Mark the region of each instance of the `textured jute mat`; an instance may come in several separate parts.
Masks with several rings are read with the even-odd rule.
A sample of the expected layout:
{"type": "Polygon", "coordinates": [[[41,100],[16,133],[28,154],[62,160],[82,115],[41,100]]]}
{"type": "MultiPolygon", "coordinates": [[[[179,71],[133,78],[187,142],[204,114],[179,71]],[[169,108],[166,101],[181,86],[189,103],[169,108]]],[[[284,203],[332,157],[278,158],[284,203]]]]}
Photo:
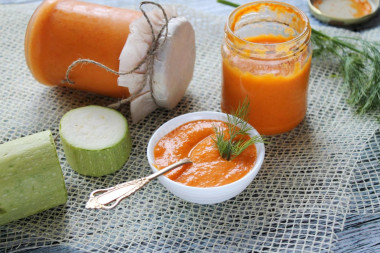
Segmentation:
{"type": "MultiPolygon", "coordinates": [[[[375,113],[360,116],[346,103],[347,95],[342,89],[342,79],[334,77],[338,70],[332,59],[313,60],[309,88],[307,117],[297,128],[288,133],[268,138],[265,161],[259,174],[246,190],[231,200],[216,205],[201,205],[188,203],[172,195],[157,181],[150,183],[145,189],[126,199],[113,211],[88,210],[84,208],[90,192],[95,189],[108,187],[129,180],[148,175],[150,170],[145,153],[149,138],[158,127],[171,118],[189,112],[209,110],[220,111],[221,76],[220,46],[223,38],[224,19],[200,13],[191,9],[180,7],[180,12],[191,21],[196,31],[197,55],[194,77],[185,96],[173,111],[158,109],[141,122],[130,126],[133,144],[130,159],[119,172],[99,178],[84,177],[74,172],[66,162],[58,134],[59,119],[70,109],[92,104],[106,106],[117,101],[111,98],[60,87],[47,87],[37,83],[31,75],[25,62],[23,45],[26,25],[37,4],[0,5],[0,143],[48,129],[53,131],[68,193],[67,204],[0,227],[0,252],[10,252],[55,245],[67,245],[79,251],[144,252],[168,251],[173,252],[187,251],[222,252],[256,251],[285,252],[292,251],[307,252],[330,251],[335,239],[335,231],[343,227],[345,215],[349,212],[379,212],[379,134],[379,125],[375,119],[375,113]]],[[[355,36],[359,35],[341,29],[323,28],[327,34],[355,36]]],[[[379,35],[378,29],[360,36],[371,39],[379,35]]],[[[127,105],[119,110],[130,120],[129,109],[127,105]]]]}

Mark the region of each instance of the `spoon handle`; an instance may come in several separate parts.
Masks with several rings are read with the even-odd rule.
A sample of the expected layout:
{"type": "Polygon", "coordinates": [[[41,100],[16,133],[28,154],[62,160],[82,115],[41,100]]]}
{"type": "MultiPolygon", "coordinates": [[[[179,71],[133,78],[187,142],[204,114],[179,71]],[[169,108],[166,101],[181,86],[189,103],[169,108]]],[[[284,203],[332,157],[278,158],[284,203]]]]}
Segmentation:
{"type": "Polygon", "coordinates": [[[149,182],[154,179],[163,174],[175,168],[185,164],[193,162],[190,159],[186,158],[179,161],[146,177],[122,183],[112,187],[105,189],[99,189],[91,192],[89,200],[86,204],[86,208],[95,209],[111,209],[117,206],[120,202],[120,201],[136,192],[149,182]]]}
{"type": "Polygon", "coordinates": [[[161,175],[175,168],[188,163],[192,163],[192,162],[189,158],[185,158],[181,160],[158,171],[146,177],[149,178],[151,180],[156,178],[161,175]]]}

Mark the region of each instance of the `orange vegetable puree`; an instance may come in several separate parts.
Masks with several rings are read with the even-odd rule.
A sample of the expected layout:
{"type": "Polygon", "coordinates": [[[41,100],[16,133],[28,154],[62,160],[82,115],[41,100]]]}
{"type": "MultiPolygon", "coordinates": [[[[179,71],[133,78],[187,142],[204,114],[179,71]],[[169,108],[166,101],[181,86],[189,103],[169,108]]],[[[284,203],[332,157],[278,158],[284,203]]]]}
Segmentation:
{"type": "Polygon", "coordinates": [[[25,54],[27,63],[34,77],[40,82],[47,85],[63,85],[100,94],[116,97],[129,97],[128,89],[117,85],[117,76],[91,64],[84,64],[76,66],[70,74],[70,79],[74,80],[75,85],[62,84],[68,67],[72,62],[80,58],[98,61],[113,69],[118,70],[119,66],[119,56],[128,36],[130,23],[139,17],[141,13],[137,11],[111,7],[71,0],[45,0],[34,13],[28,25],[25,40],[25,54]]]}
{"type": "Polygon", "coordinates": [[[184,158],[189,157],[194,162],[191,164],[186,164],[171,171],[166,174],[169,178],[175,181],[186,185],[200,187],[210,187],[219,186],[231,183],[241,178],[249,172],[253,167],[256,160],[256,149],[253,144],[245,150],[237,157],[229,162],[221,157],[212,137],[215,137],[214,128],[219,127],[227,129],[226,123],[215,120],[197,120],[182,125],[163,137],[156,145],[154,150],[155,162],[156,167],[160,169],[170,165],[184,158]]]}
{"type": "MultiPolygon", "coordinates": [[[[238,68],[239,62],[232,66],[228,56],[223,58],[223,79],[222,100],[221,107],[223,112],[230,112],[238,107],[239,103],[247,97],[250,101],[249,116],[248,122],[256,128],[260,134],[270,135],[285,132],[292,129],[300,123],[306,114],[307,104],[305,93],[307,92],[309,74],[311,63],[311,56],[302,68],[298,62],[289,60],[287,67],[294,68],[288,75],[270,73],[257,75],[238,68]]],[[[286,37],[279,35],[266,34],[258,36],[244,39],[252,42],[264,44],[285,42],[293,38],[292,36],[286,37]]],[[[260,70],[261,65],[253,62],[241,61],[247,70],[247,64],[252,64],[248,67],[253,71],[260,70]]]]}
{"type": "Polygon", "coordinates": [[[252,37],[248,37],[244,39],[250,42],[265,44],[280,43],[288,41],[294,37],[286,37],[281,35],[265,34],[261,34],[263,35],[252,37]]]}

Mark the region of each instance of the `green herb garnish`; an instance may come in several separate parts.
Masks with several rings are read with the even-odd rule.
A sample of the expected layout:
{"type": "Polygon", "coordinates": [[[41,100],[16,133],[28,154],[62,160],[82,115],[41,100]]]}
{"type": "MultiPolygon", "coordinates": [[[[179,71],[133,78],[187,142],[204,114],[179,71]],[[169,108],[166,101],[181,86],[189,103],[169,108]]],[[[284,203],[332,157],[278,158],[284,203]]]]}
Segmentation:
{"type": "MultiPolygon", "coordinates": [[[[349,93],[348,103],[357,107],[357,113],[362,114],[367,112],[379,110],[380,106],[380,42],[376,41],[367,41],[362,39],[343,36],[329,36],[313,28],[311,38],[314,48],[313,55],[317,57],[329,57],[338,59],[340,74],[344,82],[344,87],[349,93]]],[[[220,0],[216,1],[233,7],[238,7],[239,5],[228,1],[220,0]]]]}
{"type": "Polygon", "coordinates": [[[234,7],[239,7],[239,4],[234,3],[229,1],[219,0],[217,0],[217,2],[223,4],[228,5],[234,7]]]}
{"type": "Polygon", "coordinates": [[[213,139],[218,149],[221,156],[228,161],[233,159],[238,156],[247,148],[253,144],[263,142],[262,136],[254,136],[247,140],[245,136],[249,136],[248,132],[253,129],[247,122],[249,106],[249,102],[248,99],[245,99],[242,104],[239,105],[236,111],[233,115],[227,114],[227,128],[228,136],[226,136],[225,131],[221,128],[215,127],[216,138],[213,139]]]}
{"type": "Polygon", "coordinates": [[[341,76],[343,77],[344,87],[349,93],[348,103],[357,107],[357,113],[362,114],[371,111],[380,110],[380,104],[380,42],[368,41],[358,38],[340,36],[332,37],[313,29],[311,38],[314,48],[313,52],[314,56],[319,57],[323,56],[328,57],[333,57],[338,60],[341,76]],[[361,47],[356,47],[357,43],[361,43],[361,47]]]}

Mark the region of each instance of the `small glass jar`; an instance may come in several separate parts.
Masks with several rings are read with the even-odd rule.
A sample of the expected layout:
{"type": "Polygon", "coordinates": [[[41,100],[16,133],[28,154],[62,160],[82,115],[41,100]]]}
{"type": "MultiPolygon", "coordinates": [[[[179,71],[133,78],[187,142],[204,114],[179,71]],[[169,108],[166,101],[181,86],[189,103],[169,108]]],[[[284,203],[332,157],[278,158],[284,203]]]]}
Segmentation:
{"type": "Polygon", "coordinates": [[[232,113],[247,97],[250,103],[248,121],[257,129],[260,134],[269,135],[284,133],[296,127],[306,115],[308,82],[311,64],[312,50],[310,41],[311,29],[308,18],[302,11],[295,7],[285,3],[273,1],[259,1],[239,6],[230,14],[225,27],[225,36],[222,48],[223,70],[221,107],[223,112],[232,113]]]}

